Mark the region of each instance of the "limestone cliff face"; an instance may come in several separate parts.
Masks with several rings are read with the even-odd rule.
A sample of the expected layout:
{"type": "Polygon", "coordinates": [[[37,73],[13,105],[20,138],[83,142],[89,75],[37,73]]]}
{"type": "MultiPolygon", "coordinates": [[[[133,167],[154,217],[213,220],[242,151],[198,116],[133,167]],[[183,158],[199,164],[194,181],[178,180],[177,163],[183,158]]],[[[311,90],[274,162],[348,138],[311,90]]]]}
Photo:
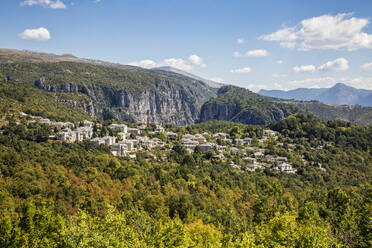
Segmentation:
{"type": "Polygon", "coordinates": [[[182,125],[191,124],[199,119],[200,109],[201,104],[209,98],[203,91],[188,85],[174,84],[167,80],[161,81],[149,89],[145,89],[141,92],[133,92],[129,89],[116,90],[104,86],[94,85],[86,86],[73,83],[64,83],[57,86],[44,78],[41,78],[35,82],[35,86],[44,90],[51,92],[80,93],[87,95],[90,99],[90,103],[85,103],[70,101],[64,101],[68,105],[81,108],[92,117],[104,119],[112,119],[137,122],[182,125]]]}
{"type": "Polygon", "coordinates": [[[224,104],[219,104],[215,102],[212,103],[204,104],[201,110],[200,119],[201,123],[209,120],[230,120],[240,111],[238,107],[224,104]]]}

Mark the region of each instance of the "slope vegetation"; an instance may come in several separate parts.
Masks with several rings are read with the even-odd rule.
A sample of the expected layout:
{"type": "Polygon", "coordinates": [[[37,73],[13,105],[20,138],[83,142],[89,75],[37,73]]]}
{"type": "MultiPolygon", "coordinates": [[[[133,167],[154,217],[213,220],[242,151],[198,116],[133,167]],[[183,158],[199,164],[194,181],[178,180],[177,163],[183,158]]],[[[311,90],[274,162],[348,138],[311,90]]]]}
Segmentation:
{"type": "Polygon", "coordinates": [[[89,103],[89,98],[81,94],[74,94],[74,95],[62,93],[48,93],[31,85],[22,83],[12,83],[0,81],[0,109],[1,121],[2,123],[6,122],[5,118],[10,115],[18,115],[22,112],[47,118],[58,121],[79,121],[91,118],[86,114],[84,113],[85,105],[89,103]],[[80,105],[74,105],[77,101],[80,105]]]}
{"type": "Polygon", "coordinates": [[[204,104],[201,110],[200,119],[201,122],[215,119],[216,120],[225,120],[244,123],[246,124],[261,125],[265,125],[275,121],[279,121],[292,114],[301,111],[298,107],[290,104],[275,102],[265,98],[246,89],[233,86],[225,86],[219,89],[217,97],[211,99],[204,104]]]}

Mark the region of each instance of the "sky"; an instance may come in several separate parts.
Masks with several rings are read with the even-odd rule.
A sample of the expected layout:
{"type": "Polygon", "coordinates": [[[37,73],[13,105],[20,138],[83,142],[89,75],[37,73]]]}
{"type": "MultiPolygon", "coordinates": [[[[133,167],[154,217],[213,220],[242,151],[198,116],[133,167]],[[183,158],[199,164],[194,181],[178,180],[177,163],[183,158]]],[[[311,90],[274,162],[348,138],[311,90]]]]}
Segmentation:
{"type": "Polygon", "coordinates": [[[172,66],[204,78],[248,88],[254,91],[261,89],[279,89],[286,90],[304,87],[330,87],[339,82],[359,88],[372,89],[372,0],[311,0],[267,0],[263,1],[231,0],[0,0],[0,48],[7,48],[38,51],[59,54],[72,54],[79,57],[135,65],[147,68],[163,66],[172,66]]]}

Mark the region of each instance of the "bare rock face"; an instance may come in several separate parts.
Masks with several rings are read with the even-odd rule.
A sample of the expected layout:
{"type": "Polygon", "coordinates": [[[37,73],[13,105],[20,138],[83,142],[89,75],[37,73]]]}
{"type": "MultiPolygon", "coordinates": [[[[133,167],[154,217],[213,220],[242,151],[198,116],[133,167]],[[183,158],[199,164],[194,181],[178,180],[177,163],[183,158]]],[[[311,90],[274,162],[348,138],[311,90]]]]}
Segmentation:
{"type": "Polygon", "coordinates": [[[115,97],[117,100],[116,105],[126,110],[133,115],[135,121],[147,123],[172,123],[176,125],[181,125],[193,123],[198,118],[199,112],[193,101],[187,98],[182,90],[180,90],[170,87],[159,92],[155,91],[145,91],[137,95],[130,94],[125,90],[116,93],[115,97]]]}
{"type": "Polygon", "coordinates": [[[207,104],[203,105],[200,116],[200,122],[203,122],[211,120],[230,120],[241,110],[237,107],[231,106],[223,104],[213,103],[211,104],[207,104]]]}
{"type": "Polygon", "coordinates": [[[41,78],[33,84],[41,89],[51,92],[80,93],[90,97],[90,102],[66,101],[64,103],[70,106],[82,109],[91,116],[102,119],[112,119],[148,123],[183,125],[191,124],[198,120],[200,112],[200,105],[209,98],[195,89],[184,85],[179,85],[173,84],[167,81],[161,82],[150,89],[145,89],[141,92],[133,92],[129,89],[116,90],[99,85],[88,86],[71,83],[64,83],[57,86],[48,81],[44,78],[41,78]]]}

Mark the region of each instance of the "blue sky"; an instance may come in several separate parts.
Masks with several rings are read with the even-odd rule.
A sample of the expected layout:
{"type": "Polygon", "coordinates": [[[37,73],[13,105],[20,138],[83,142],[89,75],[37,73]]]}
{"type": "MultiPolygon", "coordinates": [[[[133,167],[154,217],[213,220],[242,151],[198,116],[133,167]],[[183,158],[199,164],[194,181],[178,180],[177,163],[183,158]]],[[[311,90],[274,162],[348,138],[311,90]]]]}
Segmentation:
{"type": "Polygon", "coordinates": [[[193,0],[20,0],[0,0],[0,28],[1,32],[0,47],[4,48],[25,49],[60,54],[71,53],[79,57],[89,58],[148,67],[170,65],[209,79],[219,80],[251,89],[256,91],[261,88],[272,89],[291,89],[301,87],[328,87],[340,81],[356,87],[372,89],[372,23],[372,1],[366,0],[293,1],[193,0]],[[237,39],[243,39],[240,45],[237,39]]]}

